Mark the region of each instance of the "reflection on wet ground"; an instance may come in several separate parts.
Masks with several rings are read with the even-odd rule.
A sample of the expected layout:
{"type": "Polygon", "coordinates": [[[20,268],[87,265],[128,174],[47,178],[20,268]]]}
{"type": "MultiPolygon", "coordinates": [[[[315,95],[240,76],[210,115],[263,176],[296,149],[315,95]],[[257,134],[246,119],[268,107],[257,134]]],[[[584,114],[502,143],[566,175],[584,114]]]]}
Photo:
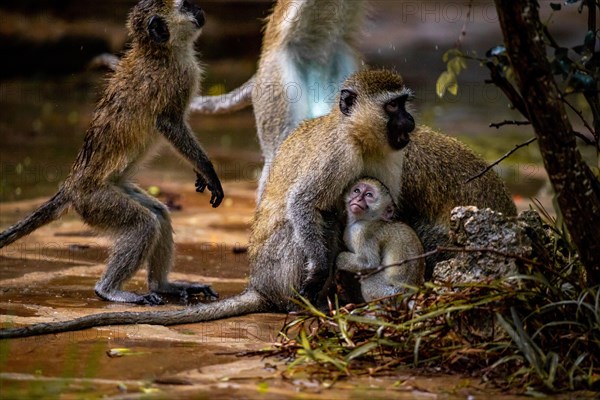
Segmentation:
{"type": "MultiPolygon", "coordinates": [[[[317,398],[435,398],[448,399],[481,398],[516,399],[468,377],[429,375],[420,370],[400,369],[392,376],[378,378],[356,377],[336,382],[331,389],[307,376],[287,376],[284,361],[236,356],[238,352],[259,349],[274,341],[287,316],[274,314],[258,314],[219,321],[170,327],[144,325],[107,327],[41,337],[0,341],[0,395],[2,399],[59,397],[64,398],[213,397],[277,399],[284,397],[317,398]]],[[[193,193],[194,173],[165,147],[137,179],[141,187],[157,189],[159,199],[172,205],[177,255],[171,279],[210,283],[224,298],[243,290],[249,270],[247,255],[239,250],[247,245],[257,180],[262,163],[251,109],[225,116],[191,115],[190,122],[224,182],[226,199],[216,211],[209,207],[207,195],[193,193]]],[[[74,74],[5,79],[0,81],[0,156],[0,230],[5,228],[32,210],[53,193],[68,173],[90,121],[91,113],[107,77],[105,72],[84,71],[74,74]]],[[[407,23],[404,3],[374,0],[372,20],[359,49],[368,64],[391,67],[401,72],[417,94],[416,120],[449,134],[457,135],[490,162],[531,136],[531,129],[508,127],[500,131],[487,127],[489,123],[520,117],[506,107],[506,99],[491,86],[482,84],[487,72],[473,65],[470,76],[461,79],[459,96],[439,99],[434,95],[435,80],[444,67],[441,54],[452,47],[461,30],[462,22],[421,20],[407,23]]],[[[72,213],[0,251],[0,323],[5,326],[62,320],[101,312],[149,309],[145,307],[104,302],[95,296],[93,286],[104,270],[110,238],[95,235],[72,213]]],[[[536,145],[527,147],[497,168],[508,184],[520,209],[529,207],[529,196],[540,196],[544,205],[550,208],[550,195],[536,145]]],[[[259,44],[226,38],[219,41],[203,40],[200,48],[208,54],[224,44],[251,49],[252,57],[208,60],[205,90],[221,85],[230,90],[253,74],[259,44]]],[[[483,52],[499,40],[497,25],[476,20],[469,28],[468,47],[483,52]]],[[[141,292],[146,290],[145,271],[141,271],[128,283],[126,289],[141,292]]],[[[162,310],[181,307],[180,299],[170,298],[162,310]]],[[[227,33],[239,38],[240,23],[227,33]]],[[[253,37],[258,40],[261,32],[258,22],[253,37]]],[[[209,2],[207,7],[227,7],[217,2],[209,2]]],[[[192,297],[191,304],[205,300],[192,297]]]]}
{"type": "MultiPolygon", "coordinates": [[[[449,376],[405,368],[398,369],[394,375],[379,378],[357,377],[340,381],[328,388],[332,382],[319,382],[308,376],[288,376],[284,360],[238,357],[239,352],[258,350],[274,342],[287,317],[282,314],[255,314],[225,320],[168,327],[144,325],[104,327],[54,335],[0,341],[0,395],[3,399],[60,397],[67,398],[211,397],[276,399],[293,397],[330,399],[356,397],[412,399],[417,398],[463,399],[469,396],[503,399],[515,398],[467,377],[449,376]]],[[[42,228],[17,243],[0,250],[0,321],[3,327],[61,320],[108,311],[142,311],[149,307],[104,302],[95,296],[92,287],[103,271],[109,238],[93,235],[72,212],[63,219],[42,228]]],[[[245,286],[248,273],[247,255],[241,250],[246,246],[254,203],[255,185],[250,182],[225,182],[224,187],[231,204],[213,210],[208,203],[208,197],[194,193],[189,180],[179,182],[168,180],[153,183],[180,194],[181,210],[172,212],[178,254],[170,279],[211,283],[223,298],[240,292],[245,286]]],[[[3,203],[0,217],[13,219],[24,215],[30,208],[31,202],[3,203]]],[[[145,271],[140,271],[127,285],[127,289],[142,292],[146,290],[145,271]]],[[[154,309],[173,309],[181,306],[180,299],[168,299],[168,304],[154,309]]],[[[155,177],[150,171],[141,175],[141,182],[155,177]]],[[[205,300],[195,297],[191,303],[205,300]]]]}

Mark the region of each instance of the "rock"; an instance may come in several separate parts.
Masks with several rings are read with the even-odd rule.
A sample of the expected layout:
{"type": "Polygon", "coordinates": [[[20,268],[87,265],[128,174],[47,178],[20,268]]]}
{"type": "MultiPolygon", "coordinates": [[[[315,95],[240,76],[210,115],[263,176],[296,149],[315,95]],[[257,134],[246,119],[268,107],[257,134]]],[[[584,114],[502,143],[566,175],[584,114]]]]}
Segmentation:
{"type": "MultiPolygon", "coordinates": [[[[481,210],[473,206],[458,206],[451,211],[451,228],[449,235],[451,246],[468,249],[488,249],[515,256],[526,258],[532,258],[535,245],[545,234],[541,218],[536,211],[528,210],[521,213],[516,217],[509,217],[488,208],[481,210]]],[[[519,260],[515,257],[507,257],[497,253],[488,251],[481,252],[458,252],[451,254],[452,258],[436,264],[433,274],[433,280],[439,282],[461,283],[499,278],[519,273],[519,260]]]]}

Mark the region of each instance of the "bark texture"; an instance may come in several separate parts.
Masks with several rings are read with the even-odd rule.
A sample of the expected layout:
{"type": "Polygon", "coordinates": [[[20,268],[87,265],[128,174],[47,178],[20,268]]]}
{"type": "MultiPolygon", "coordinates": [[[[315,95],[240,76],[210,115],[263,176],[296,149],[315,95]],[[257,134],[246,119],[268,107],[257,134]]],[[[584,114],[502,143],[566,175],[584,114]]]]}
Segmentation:
{"type": "Polygon", "coordinates": [[[575,135],[567,115],[552,73],[550,64],[546,56],[546,49],[543,39],[543,27],[539,19],[538,2],[534,0],[495,0],[506,48],[516,76],[519,89],[526,105],[528,115],[536,134],[546,169],[555,192],[565,223],[587,272],[589,285],[600,284],[600,183],[582,158],[576,146],[575,135]]]}

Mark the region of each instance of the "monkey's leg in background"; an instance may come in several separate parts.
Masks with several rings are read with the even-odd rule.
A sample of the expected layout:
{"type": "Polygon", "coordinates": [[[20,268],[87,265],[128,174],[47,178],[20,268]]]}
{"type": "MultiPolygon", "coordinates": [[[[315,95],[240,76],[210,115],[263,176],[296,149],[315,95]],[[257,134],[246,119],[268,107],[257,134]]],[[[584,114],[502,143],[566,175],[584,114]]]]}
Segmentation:
{"type": "Polygon", "coordinates": [[[157,294],[153,293],[142,295],[122,290],[122,285],[131,278],[146,260],[153,249],[160,233],[160,225],[156,216],[133,198],[129,196],[123,188],[112,185],[102,185],[91,190],[86,194],[78,194],[75,198],[74,204],[75,208],[85,221],[92,226],[104,229],[114,234],[114,244],[110,252],[106,271],[95,286],[95,293],[104,300],[119,302],[154,305],[163,303],[161,298],[157,294]]]}
{"type": "Polygon", "coordinates": [[[173,231],[171,221],[167,207],[162,203],[148,194],[137,186],[131,183],[126,183],[124,187],[128,194],[155,215],[159,223],[159,229],[158,238],[148,257],[148,284],[150,291],[163,294],[172,294],[187,297],[188,294],[197,294],[201,293],[210,298],[215,298],[219,296],[209,285],[184,282],[168,282],[168,275],[173,264],[174,254],[174,248],[173,231]]]}

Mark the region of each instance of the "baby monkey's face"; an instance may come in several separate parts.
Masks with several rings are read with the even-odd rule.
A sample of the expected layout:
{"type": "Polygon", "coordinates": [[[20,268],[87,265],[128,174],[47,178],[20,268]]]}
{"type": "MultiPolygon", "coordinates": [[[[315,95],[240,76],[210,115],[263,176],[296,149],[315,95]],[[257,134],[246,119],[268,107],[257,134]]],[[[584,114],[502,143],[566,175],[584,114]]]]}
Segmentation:
{"type": "Polygon", "coordinates": [[[346,198],[348,216],[355,220],[384,220],[389,221],[393,215],[393,203],[388,193],[381,189],[384,189],[373,182],[367,181],[358,181],[349,191],[346,198]]]}

